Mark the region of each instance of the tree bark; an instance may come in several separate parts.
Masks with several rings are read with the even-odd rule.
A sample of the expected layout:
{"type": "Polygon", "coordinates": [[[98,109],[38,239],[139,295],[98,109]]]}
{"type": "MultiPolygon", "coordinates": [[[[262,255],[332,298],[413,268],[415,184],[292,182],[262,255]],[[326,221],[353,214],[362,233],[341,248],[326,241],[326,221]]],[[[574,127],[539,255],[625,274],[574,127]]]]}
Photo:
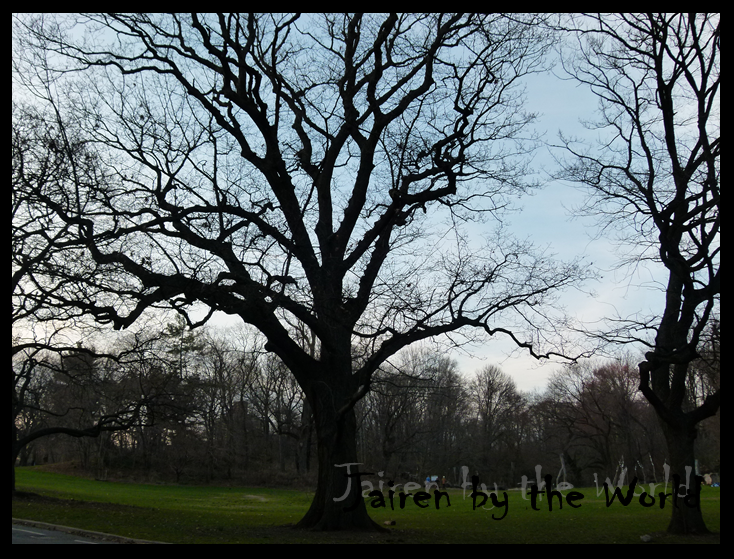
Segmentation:
{"type": "Polygon", "coordinates": [[[20,451],[20,450],[14,442],[12,449],[12,495],[16,495],[16,477],[15,470],[17,457],[20,451]]]}
{"type": "Polygon", "coordinates": [[[340,413],[340,404],[349,401],[350,394],[333,385],[329,387],[326,383],[317,381],[311,384],[310,389],[306,392],[313,409],[316,429],[318,456],[318,481],[316,493],[309,509],[305,516],[296,524],[296,528],[315,530],[353,530],[386,531],[369,517],[362,493],[361,483],[358,477],[347,478],[347,472],[354,474],[360,471],[358,463],[356,439],[357,429],[356,415],[352,407],[340,413]]]}
{"type": "MultiPolygon", "coordinates": [[[[696,427],[684,426],[676,429],[662,420],[660,422],[665,436],[669,453],[671,482],[674,475],[678,476],[682,485],[686,485],[686,467],[690,467],[690,474],[688,480],[688,487],[693,496],[690,502],[691,507],[679,497],[676,505],[672,505],[672,516],[667,529],[668,533],[677,534],[702,534],[709,533],[704,521],[700,506],[700,481],[696,478],[694,454],[694,443],[697,433],[696,427]]],[[[685,488],[680,488],[679,495],[685,494],[685,488]]],[[[667,489],[671,493],[675,490],[667,489]]]]}

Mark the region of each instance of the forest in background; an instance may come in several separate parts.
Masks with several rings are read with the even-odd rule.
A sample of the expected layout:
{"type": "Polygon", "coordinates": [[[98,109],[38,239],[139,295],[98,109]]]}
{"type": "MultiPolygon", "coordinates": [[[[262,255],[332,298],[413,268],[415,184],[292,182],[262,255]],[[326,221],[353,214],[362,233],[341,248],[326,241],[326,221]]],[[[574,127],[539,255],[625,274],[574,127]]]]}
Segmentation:
{"type": "MultiPolygon", "coordinates": [[[[18,440],[46,428],[85,429],[115,417],[117,429],[101,430],[94,436],[69,436],[62,432],[34,439],[21,449],[16,465],[59,464],[98,478],[185,483],[223,482],[271,486],[310,486],[315,480],[317,465],[312,412],[292,375],[276,356],[263,351],[264,340],[251,330],[206,328],[189,331],[183,322],[173,322],[157,331],[121,336],[114,351],[106,354],[89,346],[55,353],[37,350],[17,353],[15,386],[22,399],[13,411],[18,440]]],[[[445,476],[450,485],[461,485],[461,466],[502,487],[516,487],[524,474],[533,480],[538,463],[556,479],[578,486],[594,485],[594,477],[617,479],[623,467],[642,482],[662,481],[667,458],[665,443],[654,411],[638,391],[639,380],[632,356],[560,366],[544,390],[524,394],[499,366],[487,365],[478,371],[462,371],[447,353],[425,346],[406,350],[381,368],[369,394],[357,404],[359,454],[365,471],[384,472],[383,480],[420,481],[431,475],[445,476]]],[[[719,329],[711,330],[707,351],[689,373],[690,406],[719,386],[719,329]]],[[[718,473],[720,465],[720,417],[720,413],[702,423],[697,441],[700,473],[718,473]]]]}

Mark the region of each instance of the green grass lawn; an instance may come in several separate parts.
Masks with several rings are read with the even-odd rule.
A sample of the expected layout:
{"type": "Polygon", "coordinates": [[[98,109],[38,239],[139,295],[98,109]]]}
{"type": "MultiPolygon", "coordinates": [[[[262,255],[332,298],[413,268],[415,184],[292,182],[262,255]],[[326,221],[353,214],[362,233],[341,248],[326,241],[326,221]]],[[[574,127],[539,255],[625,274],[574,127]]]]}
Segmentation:
{"type": "Polygon", "coordinates": [[[384,508],[370,509],[372,517],[379,523],[393,519],[396,523],[389,534],[310,533],[283,527],[297,521],[306,513],[313,493],[293,490],[236,487],[152,485],[96,481],[32,468],[16,468],[17,490],[36,493],[40,497],[13,499],[13,518],[29,519],[137,538],[175,543],[442,543],[640,543],[640,535],[652,534],[654,543],[719,543],[720,517],[720,489],[704,487],[702,503],[704,517],[713,536],[687,538],[663,534],[670,516],[670,501],[662,511],[658,505],[644,509],[636,498],[626,508],[616,501],[607,509],[603,494],[597,497],[595,488],[573,489],[585,495],[578,509],[571,508],[565,502],[559,511],[555,499],[550,512],[544,499],[539,504],[540,511],[534,511],[518,491],[510,491],[506,517],[493,521],[492,515],[501,516],[505,509],[473,510],[468,490],[464,501],[461,490],[449,490],[451,506],[447,507],[443,498],[437,511],[432,499],[428,508],[420,509],[410,497],[401,511],[395,497],[395,510],[384,508]]]}

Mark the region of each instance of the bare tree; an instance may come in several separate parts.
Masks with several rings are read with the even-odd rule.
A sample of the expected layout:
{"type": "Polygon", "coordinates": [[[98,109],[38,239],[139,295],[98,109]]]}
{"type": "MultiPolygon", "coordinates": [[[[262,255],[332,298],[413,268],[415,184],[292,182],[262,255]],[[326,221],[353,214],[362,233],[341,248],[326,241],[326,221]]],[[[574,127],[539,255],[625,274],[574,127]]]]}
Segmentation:
{"type": "Polygon", "coordinates": [[[452,447],[457,430],[457,417],[463,418],[465,397],[455,362],[442,353],[418,346],[412,346],[402,351],[393,359],[385,363],[373,378],[371,391],[358,407],[363,416],[362,423],[362,436],[371,452],[363,452],[376,467],[387,472],[395,479],[404,479],[406,473],[415,478],[418,472],[443,470],[460,458],[452,447]]]}
{"type": "MultiPolygon", "coordinates": [[[[575,79],[589,85],[600,101],[600,120],[595,126],[606,133],[598,150],[581,150],[569,140],[564,145],[574,156],[565,167],[563,176],[588,188],[591,195],[587,211],[605,218],[605,227],[621,224],[635,229],[625,246],[632,260],[648,259],[663,265],[667,273],[662,316],[632,320],[618,320],[614,329],[601,335],[607,341],[645,344],[649,349],[639,366],[641,391],[656,410],[666,437],[672,470],[685,479],[685,467],[694,467],[694,442],[697,424],[718,411],[721,391],[717,388],[693,408],[686,408],[686,381],[691,363],[697,358],[703,332],[717,312],[720,288],[720,15],[714,14],[592,14],[573,23],[578,42],[566,68],[575,79]]],[[[679,533],[707,531],[699,509],[674,506],[669,531],[679,533]]]]}
{"type": "MultiPolygon", "coordinates": [[[[36,441],[48,436],[62,434],[78,438],[99,437],[101,433],[125,430],[141,421],[141,410],[152,401],[138,391],[122,391],[123,379],[106,377],[93,363],[124,357],[82,347],[68,338],[69,330],[58,321],[78,318],[84,311],[78,307],[59,305],[58,294],[79,278],[71,278],[63,272],[80,245],[67,224],[55,218],[53,209],[38,203],[38,194],[60,188],[62,184],[81,183],[90,180],[96,169],[95,160],[82,141],[58,121],[55,114],[49,115],[30,105],[14,102],[12,118],[12,279],[12,490],[15,494],[15,466],[19,454],[36,441]],[[61,270],[51,276],[45,272],[52,269],[61,270]]],[[[77,323],[76,333],[90,334],[77,323]]]]}
{"type": "Polygon", "coordinates": [[[116,355],[97,353],[90,348],[53,346],[33,348],[18,352],[13,356],[12,431],[12,490],[15,494],[15,467],[18,456],[25,447],[44,437],[61,434],[77,438],[95,438],[106,432],[125,431],[134,426],[149,425],[154,422],[153,409],[160,408],[170,388],[166,379],[153,379],[130,373],[129,362],[138,360],[137,355],[145,350],[149,341],[134,344],[128,351],[116,355]]]}
{"type": "Polygon", "coordinates": [[[563,428],[566,437],[560,441],[558,451],[563,453],[580,476],[584,470],[612,478],[621,460],[625,460],[630,472],[637,469],[636,465],[643,461],[647,463],[650,456],[663,446],[662,436],[654,421],[655,416],[651,407],[638,392],[639,376],[628,363],[628,358],[602,363],[589,362],[572,365],[558,371],[552,376],[545,396],[552,406],[544,412],[551,422],[563,428]]]}
{"type": "Polygon", "coordinates": [[[357,463],[355,405],[369,390],[373,374],[386,359],[408,345],[431,337],[477,329],[489,336],[504,334],[538,358],[558,350],[546,344],[556,323],[549,306],[558,290],[579,281],[586,272],[576,264],[560,264],[499,232],[480,247],[460,232],[464,223],[500,212],[513,196],[526,190],[522,129],[533,117],[522,111],[519,78],[537,68],[550,42],[534,16],[470,15],[377,15],[102,14],[79,17],[16,18],[16,36],[26,39],[24,57],[38,56],[21,73],[28,82],[40,67],[39,81],[66,88],[58,104],[84,128],[105,162],[96,184],[69,182],[66,187],[37,193],[44,206],[85,245],[78,258],[90,271],[79,284],[47,296],[123,329],[149,308],[167,304],[181,313],[192,327],[205,322],[215,310],[238,316],[264,333],[268,345],[294,375],[313,409],[318,443],[319,478],[315,499],[299,527],[322,529],[373,528],[356,483],[343,501],[348,481],[340,464],[357,463]],[[287,325],[300,321],[318,340],[317,354],[302,348],[287,325]],[[193,316],[203,303],[205,318],[193,316]]]}
{"type": "Polygon", "coordinates": [[[476,438],[473,442],[476,450],[475,464],[488,469],[494,477],[492,481],[498,480],[507,483],[506,474],[501,469],[507,457],[499,453],[501,443],[506,443],[515,433],[517,417],[524,408],[524,398],[518,393],[514,380],[495,365],[487,365],[477,372],[476,376],[469,384],[468,392],[473,414],[476,420],[476,438]]]}

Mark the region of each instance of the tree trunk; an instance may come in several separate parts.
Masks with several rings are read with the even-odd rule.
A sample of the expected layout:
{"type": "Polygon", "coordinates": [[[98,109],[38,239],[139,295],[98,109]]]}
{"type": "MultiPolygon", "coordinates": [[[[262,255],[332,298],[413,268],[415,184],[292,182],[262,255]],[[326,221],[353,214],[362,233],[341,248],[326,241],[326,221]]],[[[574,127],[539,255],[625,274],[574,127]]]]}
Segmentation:
{"type": "Polygon", "coordinates": [[[301,414],[301,424],[298,430],[298,434],[296,454],[296,465],[298,473],[302,475],[310,472],[310,452],[312,428],[311,409],[307,398],[303,404],[303,408],[301,414]]]}
{"type": "MultiPolygon", "coordinates": [[[[670,461],[670,483],[675,475],[679,476],[681,485],[686,485],[686,467],[690,468],[688,486],[693,496],[689,503],[696,506],[688,506],[679,496],[676,506],[671,503],[672,509],[672,516],[667,531],[674,534],[703,534],[709,532],[704,522],[699,502],[700,494],[700,482],[696,478],[694,456],[694,441],[696,437],[696,427],[675,428],[661,420],[662,428],[666,438],[670,461]]],[[[680,495],[685,494],[685,486],[678,491],[680,495]]],[[[672,493],[675,488],[671,489],[669,483],[667,492],[672,493]]],[[[665,502],[667,507],[669,502],[665,502]]]]}
{"type": "Polygon", "coordinates": [[[16,462],[19,450],[13,444],[12,453],[12,495],[16,495],[16,476],[15,472],[16,462]]]}
{"type": "Polygon", "coordinates": [[[373,521],[368,515],[366,505],[362,497],[361,481],[356,477],[346,478],[347,471],[353,474],[359,471],[356,440],[357,429],[356,416],[352,408],[339,414],[340,403],[348,401],[349,393],[339,394],[336,386],[328,386],[323,382],[313,382],[307,394],[313,409],[316,428],[318,455],[318,481],[316,493],[310,508],[304,517],[297,523],[296,527],[313,530],[362,530],[381,531],[386,530],[373,521]]]}
{"type": "Polygon", "coordinates": [[[14,412],[13,415],[12,438],[12,495],[15,495],[16,491],[16,482],[15,469],[17,457],[20,451],[18,443],[18,436],[17,432],[18,430],[15,423],[16,416],[14,412]]]}

